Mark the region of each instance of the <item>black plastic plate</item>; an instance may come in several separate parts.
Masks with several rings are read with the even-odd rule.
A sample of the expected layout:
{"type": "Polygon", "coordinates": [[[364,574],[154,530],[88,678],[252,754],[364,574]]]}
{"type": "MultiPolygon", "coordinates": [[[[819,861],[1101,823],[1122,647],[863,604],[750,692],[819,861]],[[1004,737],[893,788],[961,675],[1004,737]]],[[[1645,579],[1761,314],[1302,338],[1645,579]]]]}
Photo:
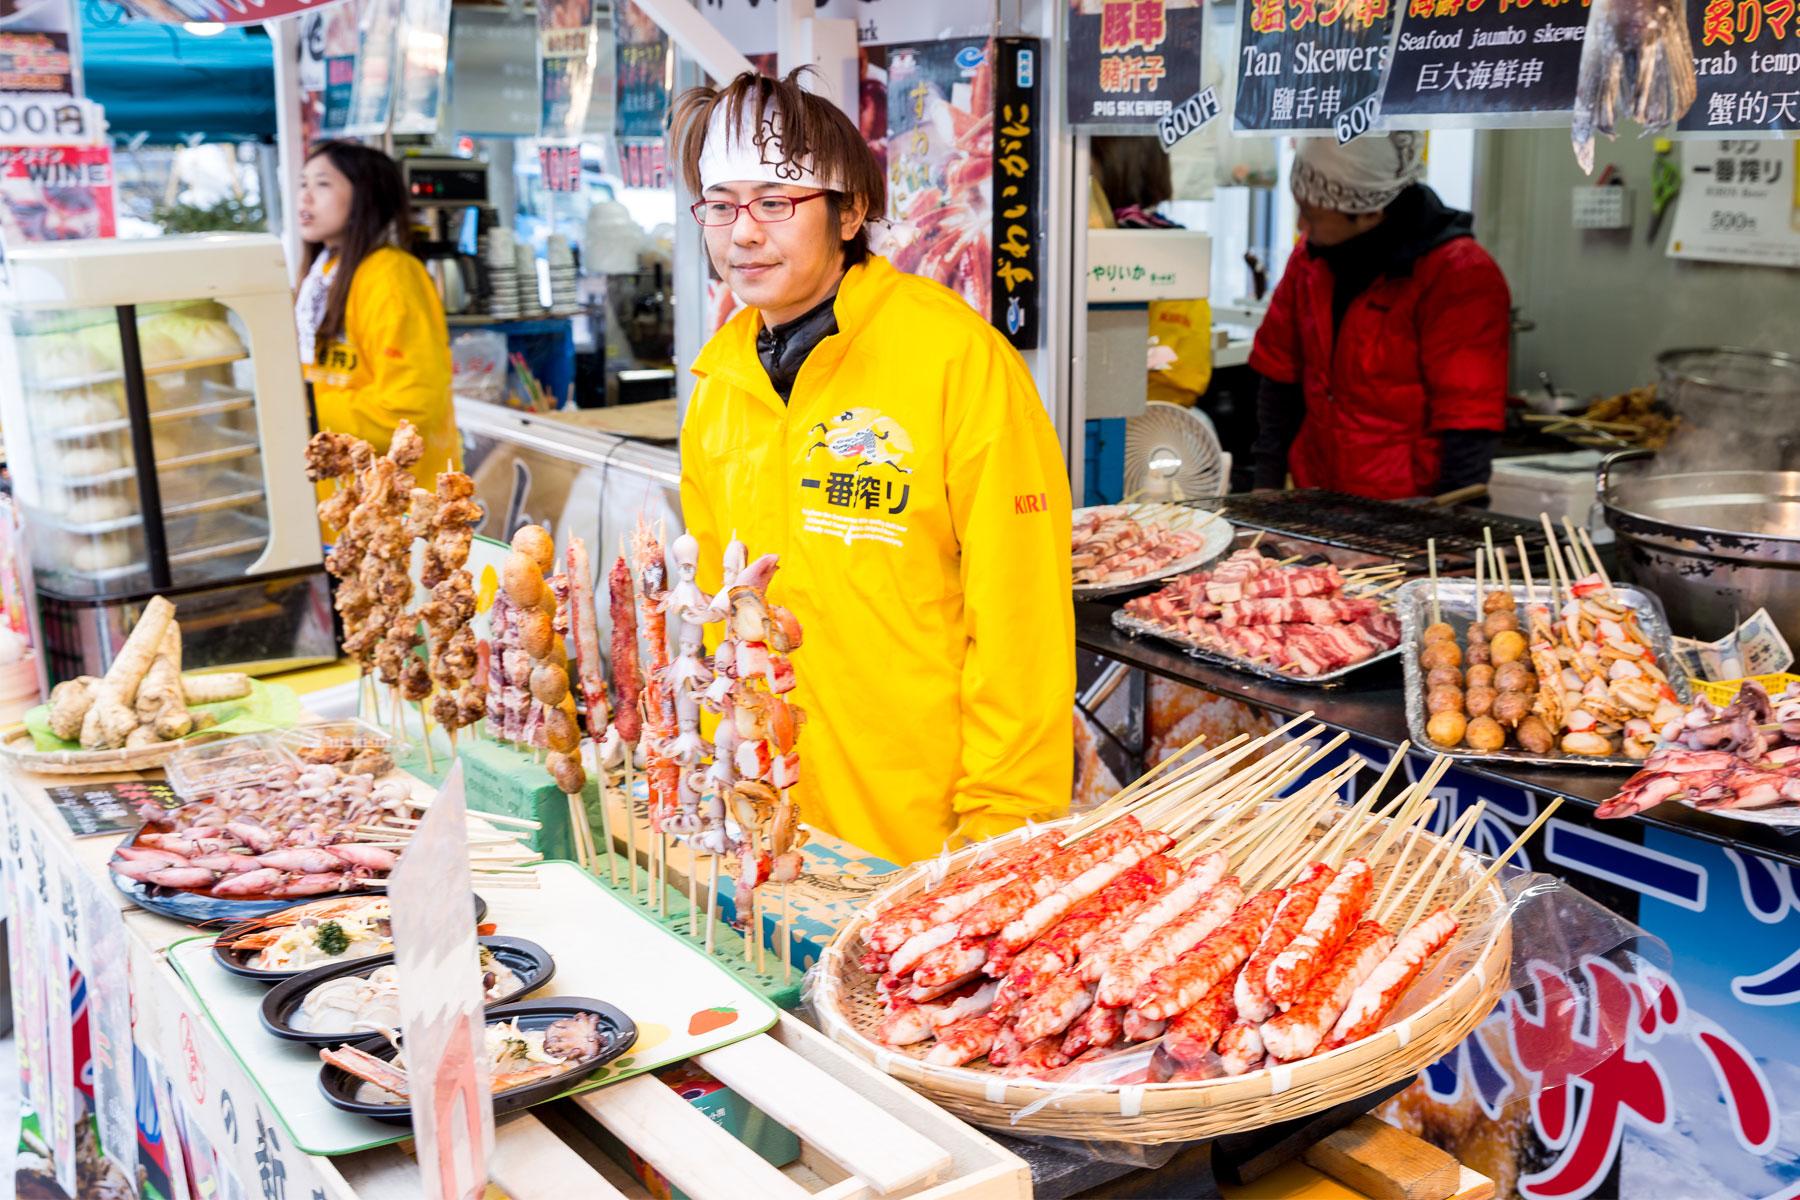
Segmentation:
{"type": "MultiPolygon", "coordinates": [[[[264,983],[274,984],[320,968],[316,967],[290,971],[269,971],[251,967],[249,963],[258,951],[229,949],[228,943],[240,936],[254,932],[266,924],[260,920],[254,922],[242,922],[227,928],[213,941],[214,960],[227,972],[264,983]]],[[[345,894],[315,898],[285,905],[274,912],[336,902],[349,897],[345,894]]],[[[476,924],[480,923],[486,914],[489,905],[477,894],[474,898],[476,924]]],[[[366,964],[379,957],[372,955],[345,961],[357,964],[366,964]]],[[[337,966],[342,964],[332,963],[321,966],[337,966]]]]}
{"type": "MultiPolygon", "coordinates": [[[[562,1018],[588,1012],[599,1015],[603,1042],[599,1053],[558,1075],[493,1095],[494,1115],[498,1117],[558,1097],[580,1084],[592,1072],[626,1053],[638,1037],[636,1025],[618,1008],[588,997],[560,997],[500,1005],[487,1010],[489,1023],[517,1018],[522,1029],[540,1030],[562,1018]]],[[[326,1062],[321,1067],[319,1082],[324,1098],[341,1110],[396,1125],[411,1125],[410,1105],[364,1103],[353,1098],[363,1081],[326,1062]]],[[[395,1055],[395,1047],[383,1037],[374,1037],[352,1044],[355,1048],[387,1061],[395,1055]]]]}
{"type": "MultiPolygon", "coordinates": [[[[369,1037],[369,1030],[316,1033],[294,1029],[291,1020],[314,987],[347,976],[364,976],[394,961],[392,953],[317,967],[278,984],[267,993],[259,1011],[264,1030],[279,1039],[313,1045],[337,1045],[369,1037]]],[[[479,943],[519,977],[523,987],[495,1005],[515,1003],[547,984],[555,973],[555,963],[548,951],[535,943],[519,938],[495,936],[478,938],[479,943]]]]}

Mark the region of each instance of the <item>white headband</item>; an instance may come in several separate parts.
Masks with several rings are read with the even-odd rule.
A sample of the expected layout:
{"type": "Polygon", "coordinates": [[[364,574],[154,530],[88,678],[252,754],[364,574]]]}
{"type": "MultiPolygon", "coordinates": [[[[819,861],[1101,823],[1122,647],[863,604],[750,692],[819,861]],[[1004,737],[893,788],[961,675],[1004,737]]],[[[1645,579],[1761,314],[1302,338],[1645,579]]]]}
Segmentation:
{"type": "Polygon", "coordinates": [[[1290,178],[1291,189],[1298,200],[1317,206],[1351,214],[1373,213],[1383,209],[1422,175],[1423,140],[1417,132],[1399,132],[1362,137],[1341,146],[1329,138],[1300,138],[1290,178]]]}
{"type": "Polygon", "coordinates": [[[788,163],[780,138],[781,115],[772,103],[765,110],[765,119],[758,125],[753,102],[745,102],[738,126],[734,130],[728,120],[728,104],[716,104],[710,118],[698,165],[702,191],[722,184],[748,182],[783,184],[826,190],[842,190],[836,181],[827,181],[816,174],[812,158],[788,163]]]}

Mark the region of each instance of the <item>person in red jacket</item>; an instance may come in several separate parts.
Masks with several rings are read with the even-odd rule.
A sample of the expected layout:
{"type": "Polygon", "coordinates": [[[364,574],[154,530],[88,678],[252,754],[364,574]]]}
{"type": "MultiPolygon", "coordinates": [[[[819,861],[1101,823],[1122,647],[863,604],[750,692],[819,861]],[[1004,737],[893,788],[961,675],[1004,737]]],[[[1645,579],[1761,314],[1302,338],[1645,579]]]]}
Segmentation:
{"type": "Polygon", "coordinates": [[[1260,375],[1259,430],[1253,449],[1255,487],[1280,488],[1290,472],[1296,487],[1326,489],[1381,499],[1437,495],[1487,481],[1503,422],[1508,383],[1510,300],[1505,277],[1490,255],[1473,240],[1471,215],[1449,208],[1419,180],[1423,135],[1406,132],[1360,138],[1341,146],[1327,139],[1302,139],[1291,176],[1303,242],[1292,254],[1253,344],[1250,366],[1260,375]]]}

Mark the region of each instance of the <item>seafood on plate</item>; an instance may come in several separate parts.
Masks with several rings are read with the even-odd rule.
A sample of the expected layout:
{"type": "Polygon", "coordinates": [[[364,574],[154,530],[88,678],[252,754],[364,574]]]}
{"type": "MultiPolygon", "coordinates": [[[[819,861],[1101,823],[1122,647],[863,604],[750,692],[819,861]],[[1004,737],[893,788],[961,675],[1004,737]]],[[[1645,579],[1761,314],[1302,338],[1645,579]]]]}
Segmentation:
{"type": "Polygon", "coordinates": [[[1077,585],[1124,584],[1151,579],[1204,548],[1206,536],[1194,529],[1180,527],[1179,522],[1194,515],[1189,509],[1170,508],[1159,515],[1157,510],[1136,506],[1114,505],[1083,509],[1075,515],[1072,537],[1073,582],[1077,585]]]}
{"type": "MultiPolygon", "coordinates": [[[[597,1014],[589,1012],[562,1018],[539,1030],[522,1029],[516,1020],[491,1022],[486,1026],[485,1043],[492,1092],[497,1095],[522,1086],[567,1073],[600,1055],[606,1046],[597,1014]]],[[[361,1103],[403,1105],[408,1102],[409,1088],[404,1059],[404,1047],[397,1041],[398,1048],[392,1060],[381,1058],[350,1045],[321,1049],[319,1058],[362,1081],[353,1098],[361,1103]]]]}
{"type": "Polygon", "coordinates": [[[389,953],[394,949],[388,901],[385,897],[360,897],[284,910],[260,921],[246,923],[222,935],[218,944],[228,950],[248,953],[244,965],[252,970],[289,974],[328,964],[389,953]]]}
{"type": "MultiPolygon", "coordinates": [[[[282,899],[359,889],[384,879],[397,863],[397,853],[382,845],[364,843],[362,830],[382,827],[390,818],[412,815],[410,786],[397,780],[381,781],[331,765],[279,763],[253,784],[223,788],[171,811],[147,802],[139,811],[147,823],[130,845],[119,847],[109,867],[117,876],[160,887],[198,892],[222,899],[282,899]]],[[[394,838],[406,837],[405,828],[395,825],[394,838]]]]}
{"type": "MultiPolygon", "coordinates": [[[[294,1029],[309,1033],[355,1032],[400,1026],[399,969],[390,962],[362,975],[346,975],[325,981],[312,988],[287,1020],[294,1029]]],[[[484,1003],[498,1003],[518,994],[524,982],[485,945],[480,950],[484,1003]]]]}
{"type": "Polygon", "coordinates": [[[1644,761],[1642,769],[1596,811],[1601,818],[1623,818],[1675,799],[1705,810],[1747,810],[1800,805],[1800,685],[1792,685],[1774,698],[1755,680],[1747,680],[1731,703],[1722,707],[1702,697],[1690,709],[1661,728],[1662,744],[1644,761]]]}
{"type": "Polygon", "coordinates": [[[1289,565],[1249,548],[1238,550],[1208,570],[1179,576],[1155,593],[1127,601],[1122,612],[1141,627],[1176,641],[1229,658],[1265,664],[1284,674],[1302,678],[1324,675],[1383,654],[1399,644],[1399,623],[1380,598],[1351,594],[1346,579],[1333,564],[1289,565]]]}

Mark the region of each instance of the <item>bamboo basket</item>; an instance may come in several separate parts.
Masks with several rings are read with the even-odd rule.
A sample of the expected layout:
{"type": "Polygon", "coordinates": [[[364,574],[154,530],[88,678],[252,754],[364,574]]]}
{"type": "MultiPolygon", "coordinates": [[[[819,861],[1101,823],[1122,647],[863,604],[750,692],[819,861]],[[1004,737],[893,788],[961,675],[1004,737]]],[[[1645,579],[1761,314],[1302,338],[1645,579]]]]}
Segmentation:
{"type": "Polygon", "coordinates": [[[0,738],[0,758],[24,772],[48,775],[87,775],[144,771],[163,767],[174,753],[187,747],[230,735],[220,734],[210,737],[205,733],[152,746],[98,750],[39,751],[34,748],[31,733],[21,724],[0,738]]]}
{"type": "MultiPolygon", "coordinates": [[[[877,1042],[873,1035],[885,1016],[873,976],[857,966],[861,935],[876,913],[923,890],[930,881],[930,863],[912,869],[843,927],[821,958],[813,998],[822,1030],[849,1050],[971,1123],[998,1131],[1145,1144],[1202,1139],[1257,1128],[1321,1111],[1414,1075],[1462,1042],[1490,1013],[1509,984],[1511,937],[1505,893],[1492,881],[1464,908],[1458,933],[1398,1006],[1395,1019],[1366,1039],[1296,1062],[1215,1080],[1136,1084],[1106,1084],[1033,1081],[981,1065],[948,1068],[922,1061],[928,1046],[896,1049],[877,1042]],[[1042,1103],[1030,1116],[1014,1119],[1019,1110],[1042,1103]],[[1436,982],[1435,993],[1421,996],[1420,989],[1436,982]]],[[[1474,884],[1484,868],[1465,851],[1446,873],[1433,902],[1451,903],[1474,884]]],[[[1056,825],[1014,832],[951,857],[948,873],[955,874],[980,851],[1008,847],[1056,825]]],[[[1373,865],[1379,883],[1401,855],[1397,845],[1373,865]]],[[[1330,826],[1320,823],[1307,836],[1307,847],[1325,835],[1330,826]]],[[[1293,856],[1296,870],[1306,859],[1297,846],[1293,856]]],[[[1435,835],[1421,835],[1421,844],[1436,843],[1435,835]]]]}

